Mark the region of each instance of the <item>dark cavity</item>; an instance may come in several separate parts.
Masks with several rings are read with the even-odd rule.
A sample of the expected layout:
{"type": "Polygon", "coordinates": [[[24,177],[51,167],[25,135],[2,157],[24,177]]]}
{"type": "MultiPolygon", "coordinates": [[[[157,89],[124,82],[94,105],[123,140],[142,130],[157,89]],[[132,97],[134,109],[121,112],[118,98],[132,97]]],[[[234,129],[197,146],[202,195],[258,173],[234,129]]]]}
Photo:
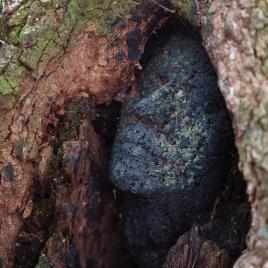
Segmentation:
{"type": "Polygon", "coordinates": [[[173,20],[166,26],[152,35],[146,46],[141,62],[144,67],[137,79],[137,94],[123,105],[121,116],[111,155],[110,166],[110,177],[113,183],[123,194],[123,218],[122,227],[126,245],[139,267],[160,267],[168,251],[180,236],[190,229],[194,223],[201,225],[210,222],[211,228],[203,233],[203,238],[212,240],[227,251],[234,262],[245,246],[244,239],[249,227],[249,208],[245,191],[245,183],[237,167],[238,159],[230,116],[217,84],[217,76],[198,35],[173,20]],[[212,209],[215,213],[212,224],[210,221],[212,209]],[[214,210],[216,199],[220,205],[214,210]]]}

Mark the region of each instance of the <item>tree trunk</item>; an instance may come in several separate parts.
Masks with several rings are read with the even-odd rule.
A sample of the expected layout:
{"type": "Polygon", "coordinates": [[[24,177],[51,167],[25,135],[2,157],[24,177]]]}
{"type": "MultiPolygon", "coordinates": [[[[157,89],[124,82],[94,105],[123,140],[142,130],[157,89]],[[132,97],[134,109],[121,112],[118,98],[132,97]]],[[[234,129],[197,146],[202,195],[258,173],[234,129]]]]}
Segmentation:
{"type": "MultiPolygon", "coordinates": [[[[267,131],[268,95],[268,32],[268,5],[266,0],[212,1],[150,1],[119,0],[115,1],[63,0],[18,1],[0,0],[0,92],[0,173],[0,267],[34,267],[38,262],[37,267],[94,267],[131,267],[132,261],[121,242],[117,223],[120,216],[119,207],[120,199],[108,180],[107,167],[110,150],[119,114],[120,104],[130,92],[140,66],[139,62],[145,45],[151,34],[171,17],[175,17],[201,35],[203,43],[216,70],[220,89],[232,117],[240,168],[247,183],[247,190],[251,204],[252,224],[247,239],[247,249],[235,264],[235,267],[268,267],[268,195],[266,153],[268,145],[267,131]]],[[[213,252],[216,246],[208,244],[204,246],[213,252]]],[[[192,238],[196,236],[195,231],[189,231],[192,238]]],[[[220,261],[223,268],[225,262],[224,256],[220,261]]]]}

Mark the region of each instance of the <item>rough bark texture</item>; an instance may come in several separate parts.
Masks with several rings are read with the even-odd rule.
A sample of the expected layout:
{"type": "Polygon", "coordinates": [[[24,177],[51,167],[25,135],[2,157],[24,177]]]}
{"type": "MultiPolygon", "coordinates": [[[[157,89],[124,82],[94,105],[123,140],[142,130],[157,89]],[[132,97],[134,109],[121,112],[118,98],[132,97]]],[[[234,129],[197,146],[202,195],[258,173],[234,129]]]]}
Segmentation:
{"type": "Polygon", "coordinates": [[[209,240],[203,240],[200,237],[197,226],[193,226],[190,231],[181,236],[176,243],[171,249],[168,254],[167,259],[162,268],[178,268],[182,267],[189,268],[191,267],[202,268],[204,267],[209,268],[221,267],[226,268],[231,266],[232,262],[228,253],[224,249],[220,249],[213,241],[209,240]]]}
{"type": "MultiPolygon", "coordinates": [[[[94,114],[96,105],[115,99],[122,100],[133,80],[135,71],[145,43],[156,24],[164,15],[172,13],[158,5],[156,1],[124,1],[50,0],[30,1],[1,0],[0,21],[0,137],[0,170],[1,174],[0,189],[0,259],[3,267],[11,267],[15,260],[15,243],[19,248],[20,235],[28,220],[33,221],[35,212],[38,207],[38,193],[36,183],[42,182],[46,185],[48,179],[55,176],[50,174],[48,170],[57,170],[58,166],[50,167],[58,147],[63,149],[58,161],[63,164],[63,155],[68,155],[68,146],[83,153],[89,150],[82,137],[72,132],[78,126],[73,126],[69,119],[60,117],[68,114],[67,103],[87,97],[94,114]],[[65,122],[61,127],[59,122],[65,122]]],[[[220,89],[233,116],[236,141],[240,157],[240,167],[248,183],[248,191],[252,207],[252,224],[247,243],[248,247],[247,251],[236,263],[235,267],[268,267],[268,202],[267,163],[268,138],[267,133],[268,95],[268,37],[267,30],[268,4],[266,0],[194,1],[172,1],[172,5],[164,1],[159,1],[164,5],[169,5],[170,11],[177,10],[174,15],[186,21],[200,32],[206,49],[217,71],[220,89]]],[[[80,172],[73,172],[68,179],[68,187],[62,186],[67,192],[63,199],[76,206],[79,215],[84,213],[77,191],[81,197],[88,187],[83,187],[84,180],[79,180],[80,172]]],[[[56,200],[60,200],[61,191],[56,186],[52,207],[57,207],[56,200]]],[[[59,238],[54,238],[53,230],[48,244],[56,245],[59,238]]],[[[72,224],[66,227],[71,234],[74,229],[72,224]]],[[[80,263],[84,262],[83,252],[78,258],[80,263]]],[[[89,165],[80,160],[78,164],[84,167],[89,165]]],[[[73,235],[73,241],[79,238],[79,232],[73,235]]],[[[99,248],[96,257],[102,254],[99,248]]],[[[76,118],[71,120],[80,124],[76,118]]],[[[74,168],[69,166],[66,172],[74,168]]],[[[95,173],[91,169],[87,174],[95,173]]],[[[40,192],[45,191],[42,186],[40,192]]]]}
{"type": "MultiPolygon", "coordinates": [[[[268,218],[267,203],[267,151],[267,91],[268,87],[267,56],[267,22],[268,10],[267,1],[252,1],[242,0],[240,1],[208,1],[204,3],[198,1],[190,7],[191,12],[184,14],[191,20],[196,11],[200,19],[200,27],[205,47],[210,55],[218,74],[220,88],[229,109],[233,115],[233,125],[235,130],[236,142],[240,157],[240,168],[248,183],[247,189],[252,207],[252,224],[247,243],[248,248],[246,253],[236,262],[235,267],[268,267],[268,232],[267,222],[268,218]]],[[[182,6],[178,1],[177,6],[182,6]]]]}
{"type": "MultiPolygon", "coordinates": [[[[2,3],[1,56],[1,100],[3,104],[1,108],[1,191],[0,253],[2,266],[7,267],[23,265],[29,254],[24,246],[34,244],[33,235],[39,234],[38,230],[49,229],[36,240],[40,250],[48,238],[46,255],[40,259],[41,263],[46,259],[58,267],[63,266],[52,251],[52,247],[61,245],[61,253],[66,259],[76,259],[82,267],[99,262],[104,250],[102,246],[91,247],[90,244],[95,244],[91,228],[84,228],[91,225],[101,245],[106,244],[108,238],[97,235],[108,229],[108,237],[112,237],[116,230],[113,225],[107,226],[108,218],[115,217],[113,201],[110,197],[101,196],[100,207],[108,206],[104,212],[97,208],[96,213],[103,213],[95,219],[90,219],[97,197],[93,197],[89,200],[84,196],[85,190],[97,194],[100,188],[94,189],[91,176],[97,176],[93,166],[101,168],[104,164],[101,156],[96,164],[87,161],[85,154],[92,150],[92,146],[98,146],[100,137],[94,138],[95,133],[90,125],[88,130],[92,133],[88,141],[79,135],[78,127],[82,123],[76,114],[88,114],[74,107],[67,108],[69,104],[75,106],[75,102],[85,98],[91,109],[91,117],[84,119],[89,125],[97,116],[96,105],[112,100],[113,98],[122,99],[132,82],[135,65],[140,57],[143,45],[158,21],[165,13],[155,5],[138,6],[132,14],[129,9],[137,3],[123,1],[101,3],[92,1],[6,1],[2,3]],[[59,204],[66,207],[67,219],[62,219],[67,225],[64,231],[56,227],[63,225],[57,211],[59,204]],[[81,171],[76,171],[74,167],[66,162],[65,153],[71,163],[77,161],[76,166],[81,167],[81,171]],[[22,70],[12,83],[12,77],[16,74],[15,70],[22,70]],[[39,224],[40,217],[35,214],[46,214],[39,224]],[[80,241],[81,235],[84,231],[89,233],[80,241]],[[84,216],[86,203],[89,218],[84,216]],[[70,210],[74,210],[74,218],[68,215],[70,210]],[[54,218],[50,226],[44,227],[52,220],[48,218],[54,218]],[[87,241],[90,246],[84,246],[83,241],[87,241]],[[56,181],[57,186],[51,185],[51,181],[56,181]],[[51,206],[47,203],[52,198],[51,206]],[[64,243],[69,240],[67,248],[64,243]],[[30,230],[32,225],[37,227],[30,230]]],[[[110,261],[108,257],[104,262],[110,267],[110,261]]],[[[112,243],[108,248],[116,248],[116,244],[112,243]]]]}

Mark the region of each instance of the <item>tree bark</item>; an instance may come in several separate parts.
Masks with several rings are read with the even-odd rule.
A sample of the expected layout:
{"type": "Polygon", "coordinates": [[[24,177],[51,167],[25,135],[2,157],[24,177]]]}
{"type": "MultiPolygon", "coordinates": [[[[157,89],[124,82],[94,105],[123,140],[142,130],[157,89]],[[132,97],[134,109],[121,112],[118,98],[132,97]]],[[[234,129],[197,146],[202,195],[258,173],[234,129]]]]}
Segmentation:
{"type": "MultiPolygon", "coordinates": [[[[0,103],[0,175],[0,262],[3,267],[24,266],[25,245],[35,244],[38,249],[30,265],[39,257],[39,266],[48,260],[56,267],[75,266],[78,261],[82,267],[89,267],[93,263],[100,267],[100,259],[107,263],[111,262],[112,248],[120,255],[123,247],[115,237],[118,231],[113,224],[107,226],[108,219],[118,216],[116,201],[110,191],[100,190],[111,187],[107,181],[107,174],[98,172],[107,166],[108,151],[104,151],[97,128],[99,105],[115,100],[123,101],[132,84],[139,67],[139,61],[150,34],[170,16],[174,16],[200,33],[204,45],[217,72],[220,89],[233,116],[233,126],[240,159],[240,168],[247,182],[247,188],[252,208],[252,225],[247,240],[247,250],[236,263],[234,267],[268,267],[268,193],[266,156],[268,148],[267,128],[268,98],[268,33],[268,5],[266,0],[194,1],[130,1],[49,0],[31,1],[0,0],[0,103]],[[93,205],[99,202],[99,207],[95,209],[97,215],[94,219],[87,216],[93,205]],[[102,244],[95,248],[87,245],[88,241],[102,244]],[[58,255],[51,249],[60,247],[62,251],[58,255]],[[94,185],[94,178],[99,178],[101,185],[94,185]],[[101,245],[110,243],[110,247],[106,250],[101,245]],[[49,229],[44,227],[52,222],[54,227],[49,229]],[[61,256],[70,256],[62,263],[61,256]],[[89,150],[93,155],[88,159],[89,150]]],[[[129,263],[127,253],[121,253],[126,255],[125,263],[129,263]]]]}

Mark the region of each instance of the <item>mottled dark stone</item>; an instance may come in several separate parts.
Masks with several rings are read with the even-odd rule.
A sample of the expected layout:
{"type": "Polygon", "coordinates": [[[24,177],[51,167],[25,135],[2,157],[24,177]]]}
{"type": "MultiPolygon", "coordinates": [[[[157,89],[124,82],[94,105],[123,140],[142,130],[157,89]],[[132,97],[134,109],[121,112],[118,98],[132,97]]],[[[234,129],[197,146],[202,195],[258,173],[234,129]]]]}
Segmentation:
{"type": "Polygon", "coordinates": [[[110,175],[112,182],[124,193],[123,224],[123,230],[127,246],[140,267],[160,267],[168,250],[178,237],[187,231],[194,222],[198,222],[208,213],[224,184],[228,167],[228,149],[232,141],[232,126],[224,102],[217,85],[217,78],[209,59],[199,39],[183,28],[176,25],[165,30],[165,34],[157,41],[157,46],[148,45],[147,51],[152,47],[154,51],[146,56],[146,65],[138,80],[139,94],[124,105],[118,131],[114,143],[110,167],[110,175]]]}

